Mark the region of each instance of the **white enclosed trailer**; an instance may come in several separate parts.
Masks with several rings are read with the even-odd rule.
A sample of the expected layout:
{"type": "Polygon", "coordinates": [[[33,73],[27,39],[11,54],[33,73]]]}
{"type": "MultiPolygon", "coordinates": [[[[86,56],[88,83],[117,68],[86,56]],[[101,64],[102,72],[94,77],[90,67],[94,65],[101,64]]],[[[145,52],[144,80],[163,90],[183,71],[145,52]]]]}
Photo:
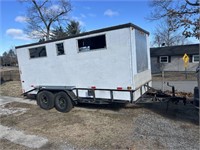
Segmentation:
{"type": "MultiPolygon", "coordinates": [[[[66,92],[72,101],[96,102],[99,100],[110,102],[116,101],[121,102],[129,101],[131,102],[135,101],[148,90],[145,85],[151,85],[151,79],[150,57],[149,44],[149,33],[134,24],[129,23],[127,24],[110,27],[83,33],[77,35],[49,41],[35,43],[16,47],[22,85],[23,91],[25,93],[37,94],[38,95],[47,101],[50,99],[58,99],[63,96],[58,96],[60,91],[64,91],[60,95],[66,92]],[[47,94],[51,94],[51,97],[44,98],[47,94]],[[44,90],[48,92],[44,94],[40,94],[44,90]]],[[[51,108],[55,105],[53,100],[51,108]]]]}

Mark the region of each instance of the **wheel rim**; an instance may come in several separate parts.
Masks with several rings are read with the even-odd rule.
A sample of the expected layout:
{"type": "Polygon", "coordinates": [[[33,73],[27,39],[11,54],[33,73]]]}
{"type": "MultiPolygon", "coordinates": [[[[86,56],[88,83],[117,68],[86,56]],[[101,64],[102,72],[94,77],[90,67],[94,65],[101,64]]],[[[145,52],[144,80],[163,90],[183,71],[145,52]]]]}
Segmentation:
{"type": "Polygon", "coordinates": [[[63,97],[59,98],[58,103],[58,104],[60,108],[65,108],[66,104],[66,102],[64,98],[63,97]]]}
{"type": "Polygon", "coordinates": [[[41,100],[42,103],[46,105],[47,105],[48,101],[48,98],[44,95],[42,95],[41,100]]]}

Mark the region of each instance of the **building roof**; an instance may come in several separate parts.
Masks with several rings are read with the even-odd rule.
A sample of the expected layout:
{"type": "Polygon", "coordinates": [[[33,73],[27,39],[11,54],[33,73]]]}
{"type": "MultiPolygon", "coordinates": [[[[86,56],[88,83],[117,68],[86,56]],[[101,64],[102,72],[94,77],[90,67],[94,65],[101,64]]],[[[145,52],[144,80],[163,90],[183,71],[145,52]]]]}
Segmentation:
{"type": "Polygon", "coordinates": [[[150,48],[150,53],[151,57],[158,56],[181,56],[179,55],[183,56],[185,53],[189,55],[199,54],[199,52],[200,44],[191,44],[189,45],[182,45],[176,46],[162,47],[154,48],[150,48]]]}
{"type": "Polygon", "coordinates": [[[119,29],[124,28],[132,27],[145,33],[149,35],[149,32],[143,29],[138,26],[131,23],[126,23],[128,24],[123,24],[115,26],[104,28],[100,29],[87,32],[86,32],[79,34],[71,36],[68,36],[63,38],[52,40],[41,42],[40,42],[29,44],[18,46],[15,47],[16,49],[25,47],[38,45],[52,42],[59,41],[72,38],[84,36],[92,34],[104,32],[108,31],[115,30],[119,29]]]}

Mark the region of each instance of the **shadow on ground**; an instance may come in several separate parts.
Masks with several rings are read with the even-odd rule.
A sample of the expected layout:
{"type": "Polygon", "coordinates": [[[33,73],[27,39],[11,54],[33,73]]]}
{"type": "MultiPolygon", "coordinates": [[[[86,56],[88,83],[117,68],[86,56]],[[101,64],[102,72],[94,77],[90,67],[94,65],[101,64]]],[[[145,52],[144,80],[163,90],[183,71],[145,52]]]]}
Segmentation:
{"type": "Polygon", "coordinates": [[[118,103],[106,104],[92,104],[80,103],[75,106],[77,107],[91,109],[100,109],[107,110],[118,111],[125,107],[127,105],[125,104],[118,103]]]}
{"type": "Polygon", "coordinates": [[[185,105],[182,103],[175,104],[170,102],[167,110],[167,103],[165,102],[161,102],[159,103],[153,103],[139,104],[140,106],[144,108],[152,111],[166,118],[172,119],[172,120],[188,122],[198,125],[199,125],[199,109],[198,109],[193,105],[189,103],[185,105]]]}
{"type": "MultiPolygon", "coordinates": [[[[165,102],[157,102],[155,103],[145,103],[139,104],[121,103],[103,104],[96,104],[80,103],[75,106],[76,107],[90,109],[104,110],[119,111],[123,109],[125,110],[129,110],[130,111],[132,109],[136,110],[137,109],[146,109],[158,114],[166,118],[172,119],[173,120],[189,122],[195,124],[199,125],[199,109],[197,109],[194,105],[189,103],[185,105],[182,103],[175,104],[170,102],[167,110],[167,103],[165,102]]],[[[35,97],[33,96],[27,98],[30,98],[28,99],[35,100],[35,97]]]]}
{"type": "Polygon", "coordinates": [[[79,104],[75,107],[80,107],[90,109],[101,109],[106,110],[119,111],[122,109],[128,110],[135,109],[133,110],[140,109],[146,109],[158,114],[166,118],[172,119],[172,120],[188,122],[198,125],[199,125],[199,109],[197,109],[194,105],[189,103],[185,105],[182,103],[175,104],[170,102],[167,110],[167,103],[165,102],[158,102],[154,103],[150,103],[134,104],[127,103],[125,104],[121,104],[117,103],[104,105],[86,104],[79,104]]]}

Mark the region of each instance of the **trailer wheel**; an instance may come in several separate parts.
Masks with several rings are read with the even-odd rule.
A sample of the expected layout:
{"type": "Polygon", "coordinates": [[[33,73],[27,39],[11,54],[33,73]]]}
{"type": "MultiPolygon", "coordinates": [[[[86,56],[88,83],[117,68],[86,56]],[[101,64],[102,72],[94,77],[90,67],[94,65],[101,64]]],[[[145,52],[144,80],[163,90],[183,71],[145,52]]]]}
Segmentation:
{"type": "Polygon", "coordinates": [[[61,112],[69,112],[73,107],[73,105],[71,100],[69,96],[64,92],[60,92],[56,94],[55,97],[55,106],[56,110],[60,111],[61,112]]]}
{"type": "Polygon", "coordinates": [[[37,96],[37,104],[43,109],[48,110],[53,108],[54,106],[54,94],[52,92],[48,91],[42,91],[38,93],[37,96]]]}

